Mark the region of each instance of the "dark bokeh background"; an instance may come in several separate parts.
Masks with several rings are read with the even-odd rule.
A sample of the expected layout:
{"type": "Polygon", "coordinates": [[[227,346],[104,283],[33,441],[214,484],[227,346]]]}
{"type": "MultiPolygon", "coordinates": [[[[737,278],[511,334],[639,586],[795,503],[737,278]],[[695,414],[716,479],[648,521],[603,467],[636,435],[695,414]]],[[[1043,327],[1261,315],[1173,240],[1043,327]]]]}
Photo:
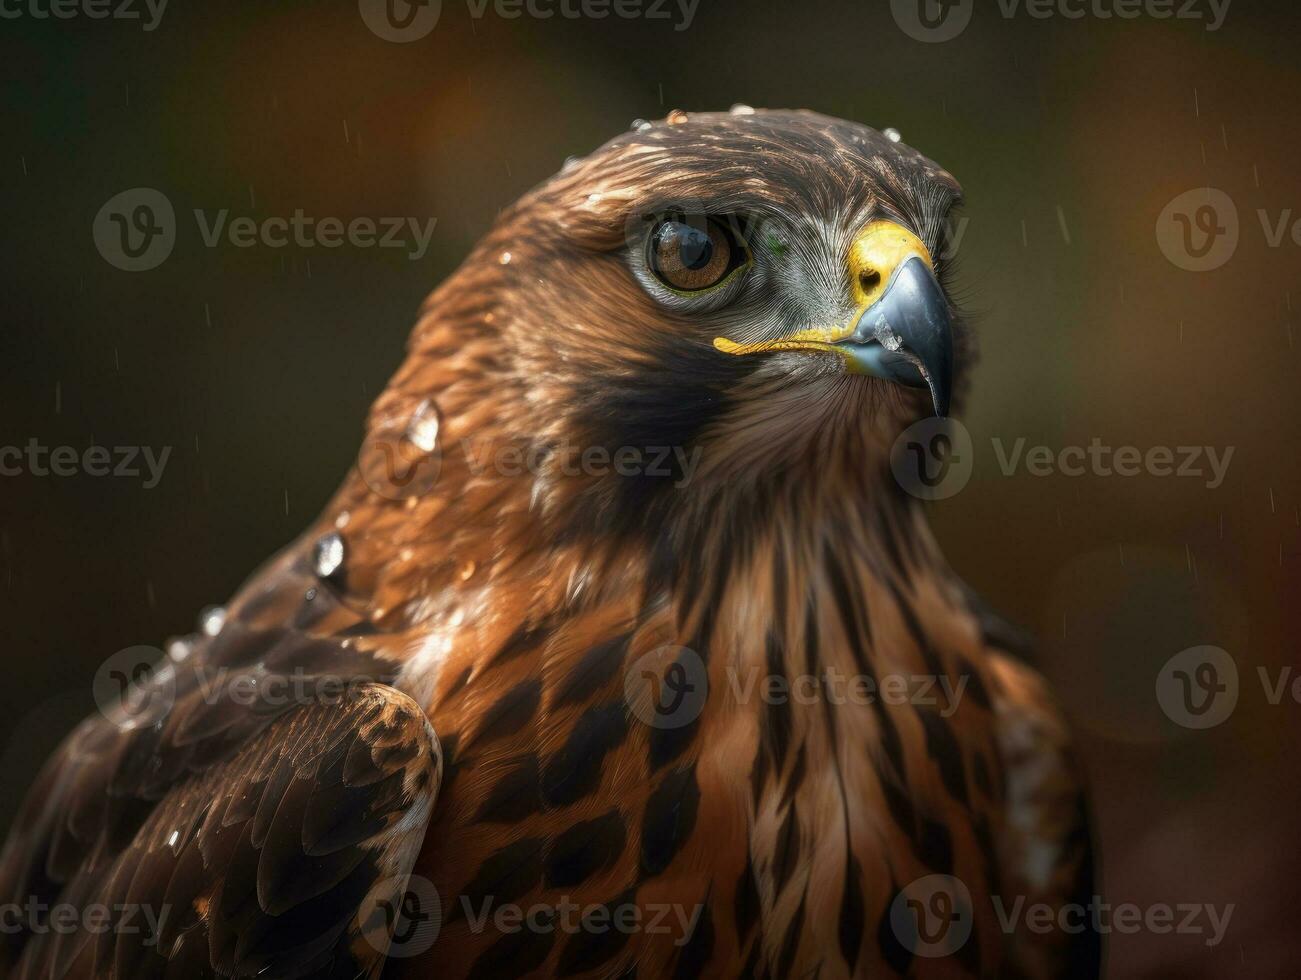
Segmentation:
{"type": "Polygon", "coordinates": [[[365,411],[398,363],[417,304],[517,195],[641,117],[733,104],[812,108],[900,131],[964,182],[969,202],[959,282],[979,317],[983,351],[966,420],[976,444],[974,479],[962,493],[933,507],[936,529],[956,568],[997,607],[1039,634],[1042,660],[1078,728],[1094,783],[1108,896],[1113,901],[1236,904],[1224,943],[1210,949],[1198,935],[1114,935],[1112,976],[1286,976],[1298,951],[1296,829],[1301,703],[1269,704],[1257,673],[1297,665],[1301,617],[1301,481],[1297,333],[1301,244],[1269,246],[1256,211],[1301,220],[1299,17],[1294,4],[1236,1],[1218,33],[1198,21],[1002,18],[995,3],[980,3],[968,30],[950,43],[920,44],[899,30],[886,3],[701,2],[688,30],[668,20],[471,17],[464,0],[445,0],[437,29],[415,44],[389,44],[366,29],[355,2],[213,4],[172,0],[157,31],[120,21],[0,19],[0,228],[4,273],[0,371],[0,444],[174,446],[161,483],[95,477],[0,477],[0,606],[5,674],[0,690],[0,828],[6,827],[34,768],[66,729],[94,707],[89,680],[106,655],[191,629],[198,608],[229,596],[252,567],[309,522],[353,460],[365,411]],[[413,262],[401,250],[203,247],[191,209],[254,215],[437,217],[430,253],[413,262]],[[1196,479],[1003,475],[989,442],[1085,446],[1095,435],[1110,445],[1234,447],[1227,480],[1213,491],[1196,479]],[[95,250],[91,222],[109,197],[139,185],[160,189],[175,205],[182,232],[162,267],[133,275],[111,267],[95,250]],[[1187,731],[1161,713],[1153,689],[1162,663],[1198,643],[1223,646],[1237,661],[1242,691],[1233,717],[1210,731],[1187,731]],[[1241,215],[1241,245],[1223,268],[1195,274],[1166,261],[1154,233],[1159,213],[1176,194],[1209,184],[1227,192],[1241,215]]]}

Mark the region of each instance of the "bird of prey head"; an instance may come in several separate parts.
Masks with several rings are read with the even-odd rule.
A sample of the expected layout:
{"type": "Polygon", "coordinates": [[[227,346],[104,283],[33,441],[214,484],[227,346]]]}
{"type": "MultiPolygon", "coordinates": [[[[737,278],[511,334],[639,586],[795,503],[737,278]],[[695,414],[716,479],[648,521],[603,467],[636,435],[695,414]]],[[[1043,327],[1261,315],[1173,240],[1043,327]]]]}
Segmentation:
{"type": "Polygon", "coordinates": [[[416,359],[451,356],[461,388],[477,376],[478,416],[491,411],[515,420],[514,437],[543,452],[565,446],[648,453],[651,447],[671,447],[672,480],[612,471],[608,480],[540,481],[537,490],[550,510],[609,526],[685,508],[695,516],[722,490],[736,495],[731,507],[752,511],[773,485],[818,474],[829,487],[844,477],[844,492],[866,492],[900,430],[924,414],[949,414],[967,350],[965,331],[947,291],[946,227],[962,192],[953,177],[916,151],[867,127],[807,112],[738,110],[727,113],[672,113],[664,123],[642,123],[562,171],[511,208],[463,267],[431,300],[428,319],[415,338],[416,359]]]}

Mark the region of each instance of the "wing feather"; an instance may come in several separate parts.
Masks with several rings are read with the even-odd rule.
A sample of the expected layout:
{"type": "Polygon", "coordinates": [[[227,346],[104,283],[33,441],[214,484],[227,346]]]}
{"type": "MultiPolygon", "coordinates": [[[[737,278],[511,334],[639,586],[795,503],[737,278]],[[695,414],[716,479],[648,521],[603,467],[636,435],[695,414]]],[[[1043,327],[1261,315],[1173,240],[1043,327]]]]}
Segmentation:
{"type": "Polygon", "coordinates": [[[246,587],[217,636],[190,638],[191,654],[183,661],[169,660],[144,681],[136,705],[163,705],[163,710],[139,717],[95,716],[82,723],[44,767],[0,856],[0,898],[27,910],[20,930],[2,937],[0,972],[17,980],[197,977],[375,977],[383,965],[387,933],[374,931],[374,903],[398,899],[417,855],[441,781],[443,755],[422,707],[391,685],[395,668],[378,655],[362,651],[348,632],[359,618],[312,577],[300,552],[289,552],[246,587]],[[104,928],[52,929],[43,908],[108,909],[104,928]],[[284,623],[328,623],[328,633],[284,623]],[[314,602],[311,617],[295,608],[314,602]]]}
{"type": "MultiPolygon", "coordinates": [[[[1069,903],[1086,907],[1097,891],[1086,781],[1066,725],[1042,678],[1024,664],[1000,654],[990,656],[996,682],[994,706],[998,716],[998,743],[1005,781],[1007,815],[999,848],[1009,894],[1005,900],[1024,895],[1027,904],[1044,903],[1056,910],[1069,903]]],[[[1010,938],[1017,976],[1095,978],[1101,975],[1102,943],[1090,916],[1081,932],[1024,933],[1021,929],[1010,938]]]]}

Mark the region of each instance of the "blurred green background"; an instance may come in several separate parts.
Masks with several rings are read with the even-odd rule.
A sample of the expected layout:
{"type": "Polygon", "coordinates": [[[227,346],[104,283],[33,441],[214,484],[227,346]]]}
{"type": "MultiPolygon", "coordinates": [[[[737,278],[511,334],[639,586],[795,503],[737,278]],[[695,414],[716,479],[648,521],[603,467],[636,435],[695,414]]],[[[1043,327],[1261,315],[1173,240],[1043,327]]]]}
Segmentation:
{"type": "Polygon", "coordinates": [[[437,26],[419,42],[392,44],[366,28],[356,2],[207,4],[173,0],[152,32],[135,20],[38,19],[13,0],[22,17],[0,20],[0,191],[4,328],[0,336],[0,446],[173,446],[162,480],[0,476],[0,611],[6,672],[0,693],[0,830],[5,828],[37,764],[93,703],[89,679],[109,653],[190,630],[200,607],[227,598],[255,564],[293,537],[321,507],[353,460],[366,410],[398,363],[419,302],[516,196],[640,118],[733,104],[808,108],[902,131],[904,139],[953,171],[968,193],[958,282],[977,315],[982,352],[965,421],[975,442],[975,475],[964,491],[932,508],[938,534],[955,566],[994,606],[1039,635],[1041,660],[1078,728],[1095,789],[1107,896],[1113,902],[1235,904],[1225,942],[1208,948],[1203,935],[1112,935],[1111,976],[1288,976],[1301,947],[1295,928],[1301,706],[1290,693],[1271,705],[1258,672],[1274,681],[1301,659],[1301,422],[1296,331],[1301,244],[1274,228],[1301,220],[1299,14],[1294,4],[1237,0],[1216,32],[1203,20],[1004,17],[998,3],[978,3],[966,31],[947,43],[920,43],[901,30],[888,3],[700,2],[688,26],[673,2],[662,19],[473,16],[465,0],[445,0],[437,26]],[[399,249],[204,246],[191,215],[195,208],[238,215],[437,218],[430,251],[416,261],[399,249]],[[1235,452],[1222,486],[1191,478],[1004,475],[990,442],[1086,446],[1095,436],[1111,446],[1210,446],[1235,452]],[[1162,663],[1199,643],[1224,647],[1237,662],[1242,688],[1234,716],[1214,730],[1188,731],[1162,714],[1153,691],[1162,663]],[[90,230],[101,205],[123,190],[158,188],[175,206],[181,232],[172,256],[152,272],[122,273],[97,253],[90,230]],[[1156,233],[1158,217],[1176,195],[1208,185],[1228,193],[1241,219],[1238,251],[1216,271],[1188,272],[1165,258],[1156,233]]]}

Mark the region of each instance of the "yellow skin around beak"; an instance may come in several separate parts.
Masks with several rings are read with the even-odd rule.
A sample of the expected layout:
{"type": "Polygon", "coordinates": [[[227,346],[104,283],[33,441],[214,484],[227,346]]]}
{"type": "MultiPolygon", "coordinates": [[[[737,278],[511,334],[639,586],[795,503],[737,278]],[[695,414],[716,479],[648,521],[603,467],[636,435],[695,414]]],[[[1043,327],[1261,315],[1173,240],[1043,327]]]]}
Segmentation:
{"type": "Polygon", "coordinates": [[[923,242],[909,230],[892,221],[876,220],[865,226],[851,245],[847,259],[850,286],[856,306],[855,313],[849,322],[829,327],[806,328],[788,336],[774,340],[743,344],[722,337],[714,338],[713,345],[721,352],[738,356],[764,352],[795,350],[830,351],[839,354],[852,366],[846,352],[834,345],[849,338],[853,334],[862,315],[880,299],[889,287],[896,271],[912,258],[921,258],[933,273],[933,261],[923,242]]]}

